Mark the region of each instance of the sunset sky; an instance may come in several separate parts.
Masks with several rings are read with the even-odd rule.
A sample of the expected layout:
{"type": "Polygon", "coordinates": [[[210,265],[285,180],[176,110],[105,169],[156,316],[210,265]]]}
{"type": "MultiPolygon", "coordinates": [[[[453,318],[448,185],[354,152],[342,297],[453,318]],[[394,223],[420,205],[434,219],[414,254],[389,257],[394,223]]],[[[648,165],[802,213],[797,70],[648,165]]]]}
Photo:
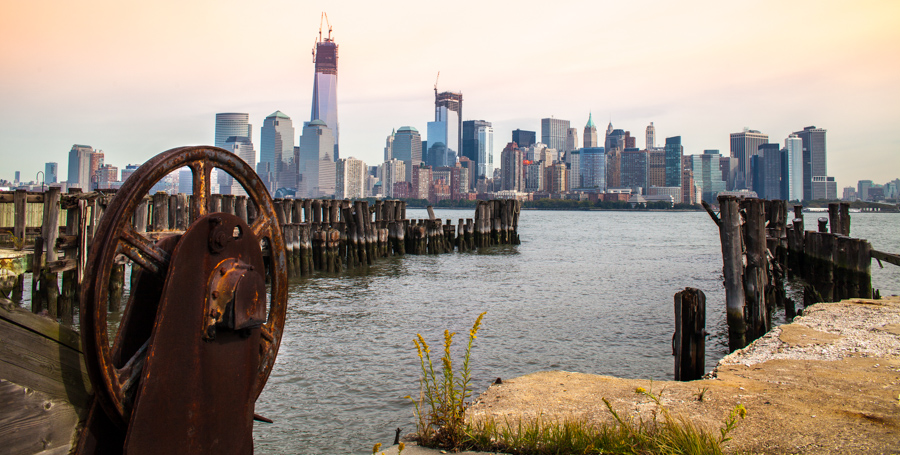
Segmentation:
{"type": "Polygon", "coordinates": [[[342,157],[355,156],[374,166],[382,161],[385,138],[393,128],[410,125],[425,133],[427,122],[433,119],[433,85],[440,70],[439,89],[464,93],[464,120],[483,119],[494,123],[494,163],[516,127],[539,132],[541,117],[567,118],[581,132],[590,111],[602,131],[611,119],[614,127],[632,131],[641,147],[646,126],[654,121],[659,141],[680,134],[687,155],[714,148],[729,154],[729,133],[752,127],[782,145],[787,134],[811,125],[827,129],[828,173],[837,179],[838,192],[864,178],[880,183],[900,177],[900,1],[555,1],[551,2],[309,1],[100,1],[0,0],[0,178],[12,179],[16,169],[29,181],[49,160],[58,162],[61,181],[66,178],[68,151],[75,142],[104,150],[106,163],[124,168],[175,146],[213,143],[216,112],[249,112],[257,152],[263,118],[279,109],[293,118],[297,134],[310,113],[313,72],[311,53],[322,11],[327,11],[339,49],[338,91],[342,157]]]}

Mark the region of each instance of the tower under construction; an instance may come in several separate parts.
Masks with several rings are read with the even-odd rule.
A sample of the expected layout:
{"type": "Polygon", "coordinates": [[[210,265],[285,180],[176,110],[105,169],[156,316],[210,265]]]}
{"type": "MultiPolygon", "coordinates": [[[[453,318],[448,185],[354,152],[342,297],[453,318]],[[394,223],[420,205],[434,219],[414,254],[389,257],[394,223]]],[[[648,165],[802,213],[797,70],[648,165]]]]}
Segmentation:
{"type": "Polygon", "coordinates": [[[337,73],[338,47],[331,35],[332,31],[327,16],[323,11],[320,23],[319,35],[312,52],[315,65],[315,73],[310,122],[318,119],[324,122],[333,131],[334,145],[334,153],[332,157],[336,162],[339,158],[339,130],[337,100],[337,73]],[[327,25],[327,36],[323,38],[322,24],[327,25]]]}

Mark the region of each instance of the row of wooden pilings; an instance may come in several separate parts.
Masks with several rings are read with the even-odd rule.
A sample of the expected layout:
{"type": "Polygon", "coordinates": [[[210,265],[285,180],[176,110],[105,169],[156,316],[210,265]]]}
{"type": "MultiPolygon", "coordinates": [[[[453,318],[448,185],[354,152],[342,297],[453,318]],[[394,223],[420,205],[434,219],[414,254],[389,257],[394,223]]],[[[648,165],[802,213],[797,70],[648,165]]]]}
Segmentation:
{"type": "MultiPolygon", "coordinates": [[[[867,240],[850,238],[849,203],[830,203],[827,217],[818,218],[816,231],[805,231],[801,205],[794,206],[792,222],[787,222],[788,208],[786,201],[750,198],[740,199],[733,196],[718,196],[720,212],[717,216],[704,201],[704,206],[719,228],[722,251],[724,284],[726,295],[726,316],[729,333],[729,351],[741,349],[770,330],[772,325],[771,317],[776,307],[783,307],[788,320],[795,316],[795,302],[786,296],[785,286],[788,278],[797,277],[803,282],[805,306],[820,302],[828,302],[851,298],[878,298],[877,291],[873,294],[871,282],[871,258],[900,266],[900,256],[874,250],[867,240]]],[[[699,289],[687,288],[675,295],[675,333],[673,337],[673,350],[676,380],[691,380],[700,378],[704,374],[705,352],[705,295],[699,289]]]]}
{"type": "MultiPolygon", "coordinates": [[[[450,253],[454,250],[465,252],[494,245],[519,243],[518,225],[521,203],[514,200],[478,201],[473,218],[460,218],[457,224],[436,218],[430,206],[428,219],[406,219],[406,201],[380,199],[370,206],[369,201],[306,199],[275,199],[274,206],[285,241],[289,276],[308,276],[318,271],[335,273],[372,265],[377,259],[393,255],[450,253]]],[[[32,274],[32,310],[36,313],[46,310],[50,316],[71,324],[85,270],[89,245],[103,212],[114,196],[115,191],[82,193],[77,190],[61,195],[58,187],[51,187],[47,192],[35,194],[0,194],[16,201],[16,227],[0,227],[19,238],[35,234],[32,274]],[[40,229],[25,226],[26,203],[43,203],[43,221],[40,229]],[[64,226],[60,221],[61,216],[66,217],[64,226]],[[62,288],[58,283],[62,272],[62,288]]],[[[144,198],[135,211],[132,220],[135,231],[154,241],[186,230],[191,223],[191,195],[159,193],[144,198]]],[[[209,211],[231,213],[251,224],[257,217],[257,207],[244,196],[212,194],[209,200],[209,211]]],[[[121,255],[114,264],[108,290],[110,311],[119,311],[123,294],[127,259],[121,255]]],[[[24,284],[21,275],[10,297],[21,302],[24,284]]],[[[132,280],[138,268],[134,267],[132,273],[132,280]]]]}

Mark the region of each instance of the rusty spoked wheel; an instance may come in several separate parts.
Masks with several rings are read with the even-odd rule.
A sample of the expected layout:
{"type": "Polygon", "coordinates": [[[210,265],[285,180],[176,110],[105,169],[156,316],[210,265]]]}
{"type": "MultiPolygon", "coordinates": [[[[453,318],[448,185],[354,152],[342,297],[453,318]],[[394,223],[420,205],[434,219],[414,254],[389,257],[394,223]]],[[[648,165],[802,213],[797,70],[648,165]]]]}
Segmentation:
{"type": "MultiPolygon", "coordinates": [[[[286,260],[283,237],[271,197],[251,167],[237,156],[223,149],[206,146],[173,148],[150,159],[129,177],[117,193],[101,220],[90,249],[80,300],[80,324],[84,357],[96,398],[114,423],[123,426],[130,416],[133,396],[147,354],[160,291],[167,277],[170,254],[177,240],[173,237],[156,242],[134,229],[132,221],[134,212],[154,185],[170,173],[186,166],[190,168],[193,178],[192,219],[197,220],[209,212],[211,173],[214,168],[224,170],[244,187],[249,199],[257,208],[257,218],[249,225],[257,239],[267,241],[271,258],[271,284],[267,322],[261,327],[260,362],[254,399],[260,394],[274,365],[285,322],[287,287],[286,260]],[[121,255],[128,257],[135,267],[140,267],[140,276],[123,311],[122,322],[144,319],[136,330],[120,327],[113,344],[109,342],[107,316],[109,294],[107,286],[115,260],[121,255]]],[[[205,276],[198,283],[207,281],[205,276]]]]}

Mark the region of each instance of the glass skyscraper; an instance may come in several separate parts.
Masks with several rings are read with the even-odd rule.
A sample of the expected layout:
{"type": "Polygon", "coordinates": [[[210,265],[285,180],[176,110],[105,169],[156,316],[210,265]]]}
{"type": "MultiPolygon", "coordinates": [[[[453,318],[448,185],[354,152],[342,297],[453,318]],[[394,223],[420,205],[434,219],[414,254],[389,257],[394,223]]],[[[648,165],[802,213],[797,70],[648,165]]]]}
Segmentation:
{"type": "Polygon", "coordinates": [[[339,159],[339,130],[337,100],[337,76],[338,46],[331,37],[331,26],[328,30],[328,36],[323,39],[320,28],[319,38],[314,49],[315,73],[310,121],[322,120],[332,132],[334,141],[332,157],[335,161],[339,159]]]}

